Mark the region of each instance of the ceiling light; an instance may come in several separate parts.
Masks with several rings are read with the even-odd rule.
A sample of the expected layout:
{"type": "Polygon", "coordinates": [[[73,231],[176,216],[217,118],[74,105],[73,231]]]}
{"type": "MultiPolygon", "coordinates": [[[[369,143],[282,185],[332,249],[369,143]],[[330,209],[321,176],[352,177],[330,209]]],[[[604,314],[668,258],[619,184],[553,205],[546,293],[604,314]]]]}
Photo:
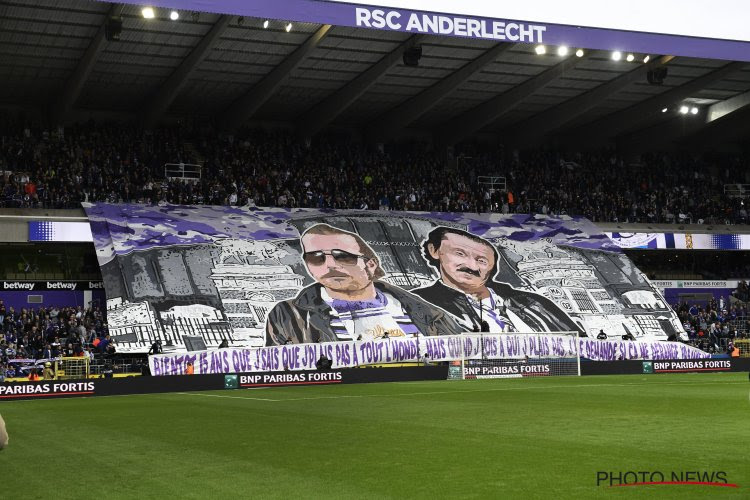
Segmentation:
{"type": "Polygon", "coordinates": [[[614,61],[620,61],[622,57],[622,53],[619,51],[614,51],[611,56],[614,61]]]}
{"type": "Polygon", "coordinates": [[[683,105],[683,106],[680,107],[679,112],[682,114],[686,114],[689,112],[689,108],[688,107],[683,105]]]}
{"type": "Polygon", "coordinates": [[[543,45],[539,45],[535,47],[535,51],[537,55],[544,55],[546,52],[546,47],[543,45]]]}
{"type": "Polygon", "coordinates": [[[263,23],[263,27],[264,29],[268,28],[269,24],[269,20],[267,18],[263,23]]]}
{"type": "Polygon", "coordinates": [[[628,62],[632,62],[635,58],[636,57],[632,54],[628,54],[626,58],[627,63],[628,62]]]}
{"type": "Polygon", "coordinates": [[[583,49],[578,49],[575,54],[578,58],[583,57],[584,53],[583,49]]]}
{"type": "Polygon", "coordinates": [[[152,7],[144,7],[141,12],[142,12],[142,16],[147,19],[152,19],[156,16],[152,7]]]}
{"type": "Polygon", "coordinates": [[[286,26],[285,28],[286,32],[290,32],[292,28],[292,24],[290,21],[286,26]]]}
{"type": "Polygon", "coordinates": [[[564,56],[568,55],[569,50],[567,46],[559,46],[557,52],[559,56],[564,56]]]}
{"type": "Polygon", "coordinates": [[[643,60],[643,63],[648,63],[650,59],[650,55],[646,55],[643,60]]]}
{"type": "Polygon", "coordinates": [[[662,108],[661,112],[664,113],[666,113],[668,110],[668,108],[664,107],[666,108],[662,108]]]}
{"type": "Polygon", "coordinates": [[[697,107],[692,107],[690,110],[691,114],[696,115],[698,112],[699,111],[697,107]]]}
{"type": "Polygon", "coordinates": [[[172,10],[169,16],[172,21],[175,21],[179,19],[179,15],[178,11],[174,10],[172,10]]]}

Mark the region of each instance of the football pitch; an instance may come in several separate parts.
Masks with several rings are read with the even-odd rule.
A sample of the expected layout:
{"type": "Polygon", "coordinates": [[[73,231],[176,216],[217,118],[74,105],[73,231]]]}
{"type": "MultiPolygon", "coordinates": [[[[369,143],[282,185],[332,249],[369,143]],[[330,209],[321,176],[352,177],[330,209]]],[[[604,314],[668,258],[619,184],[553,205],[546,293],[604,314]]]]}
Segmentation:
{"type": "Polygon", "coordinates": [[[750,498],[750,386],[747,373],[533,378],[271,388],[90,398],[1,402],[0,409],[10,433],[10,446],[0,453],[0,490],[5,498],[442,498],[750,498]],[[732,487],[693,484],[613,486],[599,474],[621,474],[647,472],[646,483],[663,475],[665,483],[679,478],[691,482],[722,482],[719,471],[732,487]]]}

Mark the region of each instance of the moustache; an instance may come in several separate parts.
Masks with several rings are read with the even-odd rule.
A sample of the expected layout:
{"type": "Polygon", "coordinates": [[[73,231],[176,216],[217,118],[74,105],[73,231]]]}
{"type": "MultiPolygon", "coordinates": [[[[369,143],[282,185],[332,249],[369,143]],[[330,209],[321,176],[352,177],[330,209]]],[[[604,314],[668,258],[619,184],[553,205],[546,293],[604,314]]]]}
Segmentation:
{"type": "Polygon", "coordinates": [[[322,279],[330,278],[343,277],[350,277],[347,274],[332,270],[327,273],[319,278],[322,279]]]}
{"type": "Polygon", "coordinates": [[[479,271],[478,270],[474,270],[467,267],[461,267],[457,269],[457,271],[462,272],[473,275],[473,276],[477,277],[481,277],[481,275],[479,271]]]}

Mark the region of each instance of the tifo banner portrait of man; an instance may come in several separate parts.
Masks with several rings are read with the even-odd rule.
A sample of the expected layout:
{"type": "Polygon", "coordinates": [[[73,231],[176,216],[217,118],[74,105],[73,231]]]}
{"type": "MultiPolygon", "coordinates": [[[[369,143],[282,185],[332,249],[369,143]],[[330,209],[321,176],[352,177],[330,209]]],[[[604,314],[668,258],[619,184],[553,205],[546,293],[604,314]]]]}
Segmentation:
{"type": "Polygon", "coordinates": [[[507,284],[492,280],[499,266],[497,249],[488,241],[465,231],[441,226],[432,230],[423,244],[423,257],[440,272],[440,278],[431,285],[415,289],[411,292],[450,313],[466,331],[517,332],[583,331],[561,308],[551,300],[539,294],[516,289],[507,284]]]}
{"type": "Polygon", "coordinates": [[[302,289],[296,298],[277,303],[268,314],[265,345],[360,340],[418,334],[428,336],[458,334],[462,328],[442,310],[399,287],[382,281],[385,274],[374,251],[358,234],[345,231],[326,224],[316,224],[302,233],[303,260],[309,274],[317,282],[302,289]]]}

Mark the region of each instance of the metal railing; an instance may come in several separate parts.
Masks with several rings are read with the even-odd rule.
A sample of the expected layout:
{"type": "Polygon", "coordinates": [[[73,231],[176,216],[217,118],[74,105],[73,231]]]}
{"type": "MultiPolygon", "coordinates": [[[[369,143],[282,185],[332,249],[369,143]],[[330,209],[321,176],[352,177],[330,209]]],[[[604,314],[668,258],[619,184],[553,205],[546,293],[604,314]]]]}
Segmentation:
{"type": "Polygon", "coordinates": [[[506,177],[502,176],[477,176],[477,183],[481,186],[489,189],[492,194],[496,191],[507,191],[507,182],[506,177]]]}
{"type": "Polygon", "coordinates": [[[168,163],[164,165],[165,177],[169,180],[179,180],[193,182],[197,182],[201,180],[202,166],[197,164],[177,163],[168,163]]]}
{"type": "Polygon", "coordinates": [[[750,184],[724,184],[724,195],[731,197],[745,197],[750,195],[750,184]]]}

